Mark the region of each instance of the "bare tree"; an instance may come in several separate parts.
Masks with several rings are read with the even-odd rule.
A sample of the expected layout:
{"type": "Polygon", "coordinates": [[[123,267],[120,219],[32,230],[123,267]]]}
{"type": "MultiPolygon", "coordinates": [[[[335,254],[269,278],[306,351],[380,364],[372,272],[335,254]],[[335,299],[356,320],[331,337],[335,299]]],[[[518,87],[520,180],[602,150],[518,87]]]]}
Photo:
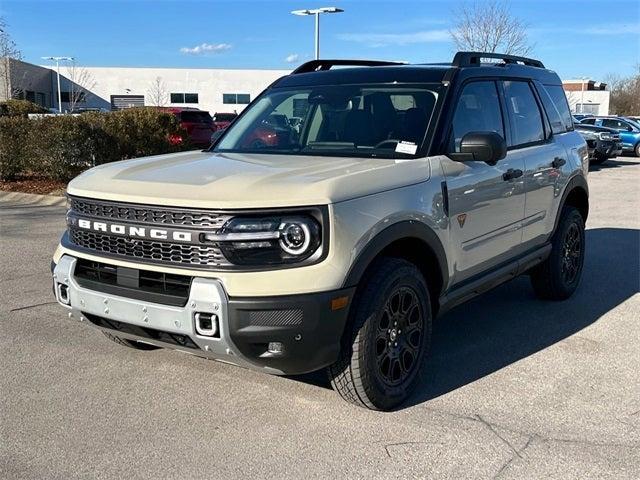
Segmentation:
{"type": "Polygon", "coordinates": [[[168,101],[168,94],[166,90],[166,87],[162,78],[158,76],[150,85],[147,93],[149,100],[150,105],[154,106],[161,107],[166,105],[168,101]]]}
{"type": "Polygon", "coordinates": [[[12,39],[7,31],[7,24],[3,17],[0,17],[0,79],[3,96],[7,99],[13,98],[14,94],[18,92],[12,90],[11,73],[11,59],[21,59],[22,57],[21,53],[16,44],[12,39]]]}
{"type": "Polygon", "coordinates": [[[75,111],[77,104],[85,101],[88,95],[95,86],[96,82],[93,76],[86,68],[78,66],[75,61],[71,65],[67,67],[67,76],[70,83],[69,94],[69,111],[75,111]]]}
{"type": "Polygon", "coordinates": [[[610,109],[613,114],[622,115],[640,115],[640,64],[636,66],[636,72],[632,75],[628,77],[622,77],[617,74],[608,75],[605,81],[608,85],[610,92],[610,109]]]}
{"type": "Polygon", "coordinates": [[[489,0],[485,2],[470,4],[466,3],[453,13],[456,17],[454,29],[450,30],[450,34],[458,50],[463,50],[520,55],[528,55],[534,46],[529,42],[526,30],[528,26],[522,21],[511,14],[509,3],[502,0],[489,0]]]}

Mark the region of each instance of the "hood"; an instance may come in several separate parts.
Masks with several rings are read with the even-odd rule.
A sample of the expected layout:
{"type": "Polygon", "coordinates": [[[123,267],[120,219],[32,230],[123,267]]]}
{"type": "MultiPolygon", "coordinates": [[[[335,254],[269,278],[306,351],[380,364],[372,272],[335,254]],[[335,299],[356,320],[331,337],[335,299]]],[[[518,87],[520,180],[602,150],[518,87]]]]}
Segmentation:
{"type": "Polygon", "coordinates": [[[93,168],[75,178],[68,186],[68,194],[85,197],[134,203],[221,209],[286,207],[316,205],[334,203],[427,180],[430,174],[428,159],[399,160],[374,158],[356,158],[229,153],[225,154],[198,151],[164,155],[110,163],[93,168]]]}

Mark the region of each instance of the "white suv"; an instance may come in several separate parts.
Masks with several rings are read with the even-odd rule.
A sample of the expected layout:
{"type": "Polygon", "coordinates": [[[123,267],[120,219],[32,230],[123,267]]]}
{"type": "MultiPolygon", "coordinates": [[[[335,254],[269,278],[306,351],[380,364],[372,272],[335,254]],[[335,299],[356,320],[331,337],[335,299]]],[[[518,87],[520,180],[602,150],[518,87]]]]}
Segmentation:
{"type": "Polygon", "coordinates": [[[126,346],[148,350],[163,346],[275,374],[298,374],[326,367],[336,390],[348,401],[373,409],[389,410],[408,398],[427,356],[434,316],[519,274],[530,274],[535,292],[542,298],[558,300],[569,297],[579,284],[585,250],[584,224],[588,215],[587,150],[584,140],[575,132],[559,77],[536,60],[485,53],[458,52],[451,64],[409,65],[369,61],[322,60],[309,62],[274,83],[252,103],[207,151],[179,153],[105,164],[85,172],[69,184],[68,228],[53,258],[54,289],[58,301],[68,309],[69,317],[100,329],[111,339],[126,346]]]}

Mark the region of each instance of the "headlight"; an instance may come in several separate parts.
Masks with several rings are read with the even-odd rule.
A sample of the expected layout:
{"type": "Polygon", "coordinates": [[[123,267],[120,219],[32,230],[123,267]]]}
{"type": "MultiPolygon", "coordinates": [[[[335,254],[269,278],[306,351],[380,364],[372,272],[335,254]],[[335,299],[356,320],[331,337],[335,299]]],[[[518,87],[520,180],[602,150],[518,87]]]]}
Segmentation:
{"type": "Polygon", "coordinates": [[[600,132],[599,135],[599,139],[605,141],[612,140],[611,134],[607,132],[600,132]]]}
{"type": "Polygon", "coordinates": [[[216,243],[229,261],[235,265],[262,266],[299,263],[308,260],[312,260],[321,253],[322,237],[321,218],[316,218],[311,214],[272,216],[264,217],[236,217],[228,221],[218,233],[209,233],[203,234],[203,241],[216,243]]]}

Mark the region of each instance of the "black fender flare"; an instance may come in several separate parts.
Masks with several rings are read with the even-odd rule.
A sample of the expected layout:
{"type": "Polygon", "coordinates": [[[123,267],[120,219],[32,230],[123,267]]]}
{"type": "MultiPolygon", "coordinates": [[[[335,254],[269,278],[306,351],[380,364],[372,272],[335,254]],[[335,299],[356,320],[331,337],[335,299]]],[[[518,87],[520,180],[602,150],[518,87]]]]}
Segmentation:
{"type": "MultiPolygon", "coordinates": [[[[557,211],[554,223],[554,227],[551,236],[554,235],[558,225],[560,219],[561,213],[566,203],[567,198],[571,192],[577,188],[583,190],[587,197],[587,217],[588,215],[589,206],[588,202],[589,192],[588,184],[585,177],[582,175],[575,175],[570,179],[565,188],[557,211]]],[[[586,223],[586,216],[585,221],[586,223]]]]}
{"type": "Polygon", "coordinates": [[[344,282],[343,287],[350,287],[357,286],[367,268],[376,257],[388,246],[396,241],[409,238],[421,240],[431,249],[437,260],[437,267],[440,273],[442,280],[442,289],[446,288],[449,279],[447,259],[443,246],[435,232],[430,227],[423,223],[412,220],[406,220],[394,224],[386,228],[380,232],[372,239],[358,256],[351,266],[344,282]]]}

